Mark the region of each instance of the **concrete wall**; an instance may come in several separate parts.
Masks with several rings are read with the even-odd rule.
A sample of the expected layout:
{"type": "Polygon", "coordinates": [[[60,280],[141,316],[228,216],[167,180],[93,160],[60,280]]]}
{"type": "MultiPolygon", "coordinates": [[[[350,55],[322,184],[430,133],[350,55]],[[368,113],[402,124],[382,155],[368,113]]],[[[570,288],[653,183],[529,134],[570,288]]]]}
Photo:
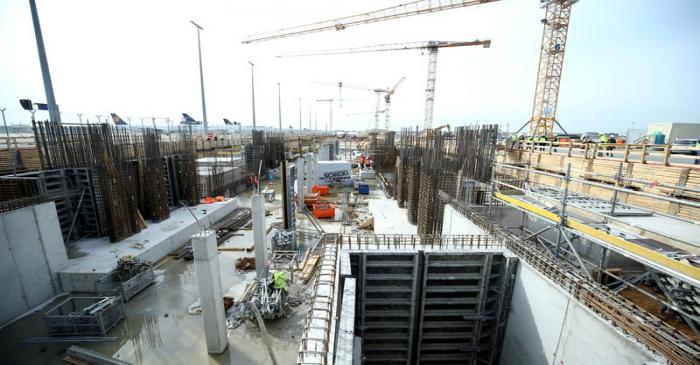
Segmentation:
{"type": "Polygon", "coordinates": [[[516,280],[501,359],[502,365],[539,364],[557,364],[577,365],[598,364],[635,365],[656,363],[657,359],[647,350],[633,340],[627,337],[567,294],[559,287],[521,260],[516,280]]]}
{"type": "Polygon", "coordinates": [[[57,271],[67,264],[67,256],[54,202],[50,202],[0,214],[0,294],[0,326],[35,307],[45,302],[63,291],[57,278],[57,271]]]}
{"type": "Polygon", "coordinates": [[[659,131],[665,135],[665,143],[672,143],[677,139],[696,138],[700,138],[700,123],[653,123],[648,125],[647,135],[649,135],[659,131]]]}
{"type": "Polygon", "coordinates": [[[478,234],[484,234],[483,230],[477,226],[457,211],[451,205],[446,205],[444,210],[442,234],[445,235],[455,235],[478,234]]]}

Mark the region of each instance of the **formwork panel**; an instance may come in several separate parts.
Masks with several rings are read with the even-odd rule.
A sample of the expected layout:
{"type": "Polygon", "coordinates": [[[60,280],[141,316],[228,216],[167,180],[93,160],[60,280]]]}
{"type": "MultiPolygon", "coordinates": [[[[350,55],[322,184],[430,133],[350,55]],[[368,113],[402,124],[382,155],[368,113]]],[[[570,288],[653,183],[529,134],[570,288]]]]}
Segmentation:
{"type": "Polygon", "coordinates": [[[356,321],[357,332],[362,338],[362,350],[365,364],[411,364],[413,328],[416,308],[415,297],[419,261],[417,253],[404,253],[400,254],[386,253],[369,253],[355,256],[351,261],[355,262],[356,272],[359,285],[356,321]]]}
{"type": "Polygon", "coordinates": [[[357,278],[357,292],[355,334],[362,338],[363,364],[462,364],[478,361],[487,363],[499,358],[501,339],[506,317],[502,312],[509,309],[509,287],[513,285],[509,279],[512,274],[508,259],[500,253],[488,252],[416,252],[372,252],[351,254],[352,275],[357,278]]]}

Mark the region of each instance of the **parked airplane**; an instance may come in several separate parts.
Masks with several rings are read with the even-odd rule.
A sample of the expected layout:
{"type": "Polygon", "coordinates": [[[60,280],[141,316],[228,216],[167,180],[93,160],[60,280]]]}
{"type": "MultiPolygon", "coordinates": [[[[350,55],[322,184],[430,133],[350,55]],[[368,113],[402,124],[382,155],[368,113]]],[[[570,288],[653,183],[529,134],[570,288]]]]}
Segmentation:
{"type": "Polygon", "coordinates": [[[183,121],[181,121],[181,124],[188,125],[201,125],[202,123],[201,121],[197,121],[195,120],[190,116],[186,113],[182,113],[183,119],[183,121]]]}

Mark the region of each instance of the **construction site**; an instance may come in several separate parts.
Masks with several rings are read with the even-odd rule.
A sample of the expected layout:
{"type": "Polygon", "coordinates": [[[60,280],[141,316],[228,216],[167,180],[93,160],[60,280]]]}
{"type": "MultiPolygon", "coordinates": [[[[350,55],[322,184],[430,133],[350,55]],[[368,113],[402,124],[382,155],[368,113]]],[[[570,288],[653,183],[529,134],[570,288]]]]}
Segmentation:
{"type": "MultiPolygon", "coordinates": [[[[389,43],[343,48],[331,46],[275,54],[281,61],[360,53],[369,59],[379,52],[420,51],[427,55],[424,114],[413,117],[420,125],[396,120],[397,99],[408,78],[392,79],[389,87],[371,88],[347,82],[315,82],[338,90],[338,96],[317,99],[325,128],[303,127],[299,98],[299,127],[284,127],[280,100],[278,129],[256,125],[254,63],[250,62],[252,87],[252,126],[227,120],[221,129],[207,121],[200,43],[199,68],[203,120],[198,122],[185,113],[178,126],[126,122],[115,113],[105,122],[62,121],[51,81],[35,0],[29,0],[47,103],[19,100],[31,124],[14,128],[5,126],[0,148],[0,364],[295,364],[300,365],[517,364],[700,364],[700,129],[690,122],[679,139],[698,140],[684,148],[656,129],[638,138],[601,134],[591,138],[566,131],[567,121],[556,117],[570,21],[578,0],[528,0],[541,11],[542,40],[540,46],[531,116],[515,134],[500,123],[443,122],[434,117],[438,54],[443,48],[491,48],[499,39],[389,43]],[[340,125],[339,107],[351,91],[372,96],[371,128],[340,125]]],[[[239,39],[247,47],[268,47],[315,33],[343,31],[368,24],[412,19],[512,2],[505,0],[420,0],[367,12],[293,25],[239,39]]],[[[198,36],[204,28],[192,21],[198,36]]]]}

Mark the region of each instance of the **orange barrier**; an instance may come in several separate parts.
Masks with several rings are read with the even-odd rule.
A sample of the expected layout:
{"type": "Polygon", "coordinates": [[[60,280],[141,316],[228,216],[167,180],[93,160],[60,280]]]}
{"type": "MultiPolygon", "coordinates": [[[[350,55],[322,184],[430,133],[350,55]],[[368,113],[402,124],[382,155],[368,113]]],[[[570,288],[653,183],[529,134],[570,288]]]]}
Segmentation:
{"type": "Polygon", "coordinates": [[[313,211],[314,217],[319,218],[333,218],[335,215],[335,208],[332,204],[326,203],[317,203],[313,204],[313,211]]]}
{"type": "Polygon", "coordinates": [[[211,204],[217,202],[221,202],[225,201],[225,200],[224,196],[219,196],[213,197],[207,196],[209,197],[202,198],[200,201],[201,204],[211,204]]]}
{"type": "Polygon", "coordinates": [[[314,193],[318,193],[321,195],[328,195],[329,191],[329,186],[325,185],[312,185],[311,190],[314,193]]]}

